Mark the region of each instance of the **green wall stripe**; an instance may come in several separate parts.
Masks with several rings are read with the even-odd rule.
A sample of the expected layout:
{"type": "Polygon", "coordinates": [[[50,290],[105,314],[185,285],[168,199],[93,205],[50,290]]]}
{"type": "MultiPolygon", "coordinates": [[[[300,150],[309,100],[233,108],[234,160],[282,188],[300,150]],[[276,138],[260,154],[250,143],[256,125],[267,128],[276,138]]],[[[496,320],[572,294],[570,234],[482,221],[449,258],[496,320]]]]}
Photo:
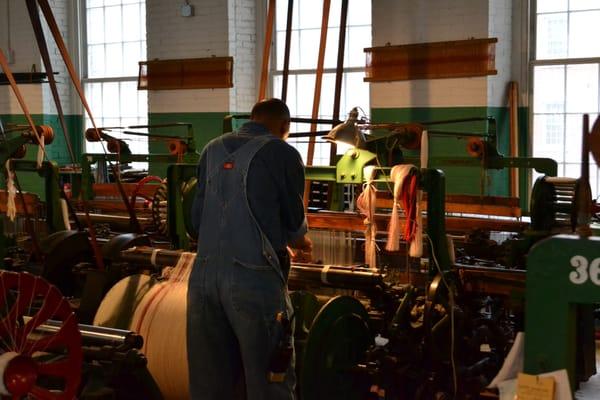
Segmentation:
{"type": "MultiPolygon", "coordinates": [[[[498,151],[502,154],[508,154],[509,144],[509,111],[507,107],[434,107],[430,108],[416,107],[414,108],[375,108],[371,110],[371,119],[375,122],[425,122],[464,118],[493,116],[497,122],[498,151]]],[[[454,166],[430,165],[441,169],[445,172],[448,192],[459,194],[508,196],[509,192],[508,170],[491,171],[480,168],[454,166]]],[[[442,137],[433,135],[430,139],[430,153],[432,158],[453,156],[462,157],[468,156],[466,149],[467,138],[442,137]]],[[[526,156],[528,147],[528,109],[523,107],[519,109],[520,155],[526,156]]],[[[483,132],[485,127],[483,122],[466,123],[441,125],[434,127],[439,130],[474,132],[483,132]]],[[[526,178],[528,171],[520,171],[521,193],[528,193],[526,178]]],[[[526,208],[527,202],[526,196],[521,196],[522,207],[526,208]]]]}
{"type": "MultiPolygon", "coordinates": [[[[71,162],[67,149],[62,130],[59,123],[57,115],[47,114],[32,114],[32,119],[36,125],[42,124],[51,126],[54,131],[54,141],[45,147],[49,158],[61,165],[70,164],[71,162]]],[[[65,119],[73,147],[77,163],[82,153],[83,123],[83,118],[79,115],[66,115],[65,119]]],[[[43,198],[44,194],[43,181],[36,173],[28,172],[19,172],[18,177],[23,190],[29,192],[35,193],[43,198]]],[[[27,124],[25,117],[21,114],[1,114],[0,118],[5,126],[13,124],[27,124]]],[[[31,160],[35,160],[37,156],[37,145],[28,145],[27,154],[25,159],[31,160]]],[[[3,173],[2,175],[0,185],[5,188],[3,173]]]]}

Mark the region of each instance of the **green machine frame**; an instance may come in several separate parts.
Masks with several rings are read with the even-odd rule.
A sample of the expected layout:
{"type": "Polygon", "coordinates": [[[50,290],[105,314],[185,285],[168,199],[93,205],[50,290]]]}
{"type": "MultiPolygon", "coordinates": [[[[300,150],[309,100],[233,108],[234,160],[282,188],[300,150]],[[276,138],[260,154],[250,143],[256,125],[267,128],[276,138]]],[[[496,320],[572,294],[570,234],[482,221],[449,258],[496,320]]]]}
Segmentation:
{"type": "MultiPolygon", "coordinates": [[[[59,169],[57,164],[52,162],[43,162],[38,170],[36,161],[13,159],[11,162],[11,166],[15,172],[21,171],[24,172],[35,172],[44,179],[44,183],[46,210],[46,223],[50,233],[66,230],[62,213],[62,209],[60,201],[59,178],[59,169]]],[[[0,221],[0,268],[4,267],[4,261],[10,241],[4,234],[4,227],[1,219],[0,221]]],[[[15,201],[19,202],[18,197],[15,201]]]]}
{"type": "MultiPolygon", "coordinates": [[[[171,164],[178,162],[178,156],[169,153],[157,154],[127,154],[105,153],[86,153],[82,155],[81,164],[81,182],[76,182],[73,188],[73,196],[77,197],[81,194],[82,198],[86,200],[90,200],[94,199],[92,169],[92,165],[99,162],[114,163],[127,163],[136,162],[159,163],[171,164]]],[[[186,163],[192,163],[197,161],[196,148],[192,124],[186,123],[167,123],[165,124],[132,126],[131,129],[146,128],[154,129],[159,128],[172,128],[181,127],[186,128],[186,132],[185,137],[157,135],[149,134],[141,134],[134,132],[124,131],[125,134],[130,134],[164,139],[168,138],[185,140],[187,145],[187,151],[184,155],[182,161],[186,163]]]]}
{"type": "Polygon", "coordinates": [[[524,372],[532,374],[537,374],[562,369],[567,369],[572,390],[576,387],[577,347],[583,345],[577,342],[578,306],[582,304],[591,304],[600,303],[600,237],[587,238],[573,235],[558,235],[542,241],[533,247],[528,256],[526,284],[526,298],[525,349],[524,372]]]}

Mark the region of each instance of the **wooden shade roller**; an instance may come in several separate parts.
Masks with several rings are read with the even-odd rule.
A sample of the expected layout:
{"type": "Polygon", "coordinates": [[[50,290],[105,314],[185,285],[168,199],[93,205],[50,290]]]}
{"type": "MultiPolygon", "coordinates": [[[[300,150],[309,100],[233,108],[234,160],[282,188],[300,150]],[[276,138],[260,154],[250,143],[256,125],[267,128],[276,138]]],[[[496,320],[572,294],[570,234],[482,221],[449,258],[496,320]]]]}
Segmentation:
{"type": "Polygon", "coordinates": [[[365,81],[370,82],[392,81],[422,79],[454,78],[493,75],[497,73],[495,66],[495,44],[498,38],[485,38],[456,41],[438,42],[366,48],[366,74],[365,81]]]}
{"type": "Polygon", "coordinates": [[[140,62],[139,66],[138,89],[143,90],[166,90],[189,89],[233,88],[233,57],[211,57],[205,58],[170,60],[156,60],[140,62]]]}

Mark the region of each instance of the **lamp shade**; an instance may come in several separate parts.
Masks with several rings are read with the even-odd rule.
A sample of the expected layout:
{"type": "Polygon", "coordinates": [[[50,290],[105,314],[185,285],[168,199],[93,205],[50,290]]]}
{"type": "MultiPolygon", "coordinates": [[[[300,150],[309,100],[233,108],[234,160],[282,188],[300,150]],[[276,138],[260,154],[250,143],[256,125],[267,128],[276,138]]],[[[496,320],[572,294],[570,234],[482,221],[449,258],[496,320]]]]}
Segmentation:
{"type": "Polygon", "coordinates": [[[344,143],[352,146],[359,147],[363,141],[362,135],[357,125],[358,115],[358,108],[353,108],[350,112],[346,121],[337,125],[326,135],[323,138],[328,141],[334,143],[344,143]]]}

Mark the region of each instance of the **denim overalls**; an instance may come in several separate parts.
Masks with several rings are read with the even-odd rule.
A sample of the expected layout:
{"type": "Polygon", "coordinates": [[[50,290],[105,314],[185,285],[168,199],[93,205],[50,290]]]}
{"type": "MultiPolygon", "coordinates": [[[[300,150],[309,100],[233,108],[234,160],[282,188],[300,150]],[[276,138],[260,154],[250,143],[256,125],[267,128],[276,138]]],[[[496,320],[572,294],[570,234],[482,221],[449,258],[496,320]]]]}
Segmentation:
{"type": "Polygon", "coordinates": [[[280,324],[276,320],[277,313],[284,311],[290,318],[291,310],[286,281],[281,271],[278,258],[270,242],[261,230],[251,210],[247,199],[246,184],[249,166],[256,153],[270,140],[277,140],[273,135],[247,136],[251,139],[232,154],[228,152],[221,137],[213,141],[207,148],[206,192],[199,230],[197,258],[190,277],[188,291],[187,336],[190,390],[190,398],[194,400],[226,400],[235,398],[234,387],[239,384],[241,367],[245,376],[247,400],[277,399],[294,399],[295,374],[291,364],[284,383],[269,383],[267,377],[270,359],[281,334],[280,324]]]}

